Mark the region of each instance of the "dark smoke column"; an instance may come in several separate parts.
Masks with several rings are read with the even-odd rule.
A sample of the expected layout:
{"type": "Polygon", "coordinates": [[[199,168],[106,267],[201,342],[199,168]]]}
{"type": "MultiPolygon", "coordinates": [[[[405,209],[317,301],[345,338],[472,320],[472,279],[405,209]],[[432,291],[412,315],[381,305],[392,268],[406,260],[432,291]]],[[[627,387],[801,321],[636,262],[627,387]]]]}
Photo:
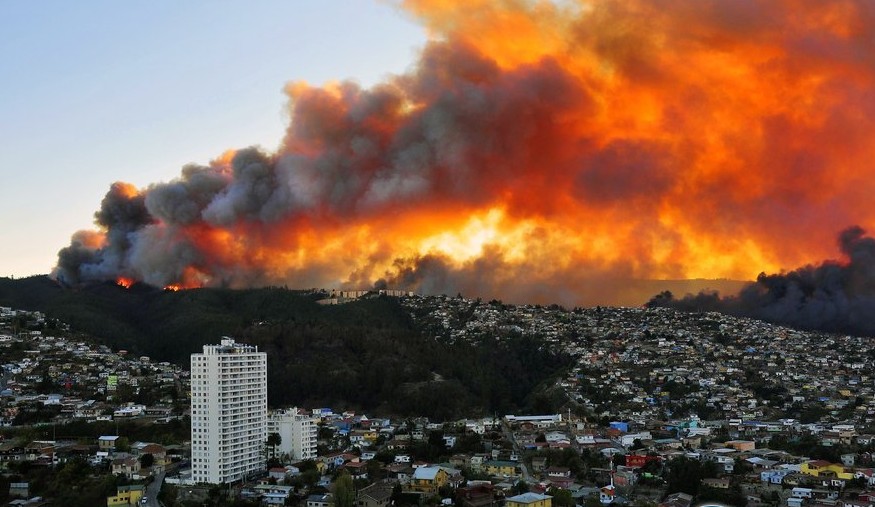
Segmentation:
{"type": "Polygon", "coordinates": [[[648,302],[648,306],[662,306],[688,311],[715,311],[735,315],[755,318],[803,329],[850,333],[858,335],[875,335],[875,263],[875,239],[869,237],[861,227],[853,226],[839,233],[838,242],[843,257],[842,261],[826,261],[818,265],[809,265],[784,274],[760,274],[757,281],[742,289],[738,296],[721,297],[716,293],[701,293],[677,299],[670,293],[659,294],[648,302]]]}

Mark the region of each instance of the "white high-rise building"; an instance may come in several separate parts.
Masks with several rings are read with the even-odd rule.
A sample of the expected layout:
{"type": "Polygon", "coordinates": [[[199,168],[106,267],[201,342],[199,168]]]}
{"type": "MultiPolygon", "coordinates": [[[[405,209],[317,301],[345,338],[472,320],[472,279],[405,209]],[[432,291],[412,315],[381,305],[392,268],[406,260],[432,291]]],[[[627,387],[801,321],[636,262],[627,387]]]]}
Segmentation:
{"type": "Polygon", "coordinates": [[[267,363],[266,352],[259,353],[256,346],[237,343],[231,338],[223,337],[220,345],[205,345],[202,353],[191,354],[191,418],[192,480],[198,483],[221,484],[243,479],[251,472],[265,470],[264,447],[267,435],[267,363]]]}
{"type": "Polygon", "coordinates": [[[301,460],[312,459],[316,457],[317,437],[319,418],[295,408],[273,411],[268,416],[268,434],[275,433],[280,434],[281,442],[275,451],[278,456],[286,455],[293,460],[301,460]]]}

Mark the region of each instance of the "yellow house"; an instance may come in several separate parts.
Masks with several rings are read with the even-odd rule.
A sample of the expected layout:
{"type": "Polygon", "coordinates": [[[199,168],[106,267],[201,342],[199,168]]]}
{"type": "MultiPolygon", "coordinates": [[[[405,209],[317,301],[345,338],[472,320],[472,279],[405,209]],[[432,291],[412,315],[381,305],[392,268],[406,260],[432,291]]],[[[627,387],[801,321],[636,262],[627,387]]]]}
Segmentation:
{"type": "Polygon", "coordinates": [[[107,497],[107,507],[122,506],[130,506],[137,505],[144,494],[144,487],[141,485],[129,485],[127,486],[119,486],[117,489],[117,493],[115,496],[107,497]]]}
{"type": "Polygon", "coordinates": [[[491,475],[497,476],[508,477],[517,475],[517,463],[512,461],[487,461],[485,465],[486,472],[491,475]]]}
{"type": "Polygon", "coordinates": [[[377,431],[373,430],[368,430],[363,434],[364,439],[372,443],[376,441],[377,440],[379,435],[377,431]]]}
{"type": "Polygon", "coordinates": [[[506,499],[505,507],[552,507],[552,496],[529,492],[523,494],[517,495],[506,499]]]}
{"type": "Polygon", "coordinates": [[[447,484],[449,479],[449,474],[440,467],[434,466],[416,468],[412,477],[410,484],[410,489],[416,491],[435,493],[443,486],[447,484]]]}
{"type": "Polygon", "coordinates": [[[816,477],[825,477],[849,480],[855,478],[852,470],[838,463],[833,463],[823,460],[812,460],[802,464],[800,470],[802,473],[816,477]]]}

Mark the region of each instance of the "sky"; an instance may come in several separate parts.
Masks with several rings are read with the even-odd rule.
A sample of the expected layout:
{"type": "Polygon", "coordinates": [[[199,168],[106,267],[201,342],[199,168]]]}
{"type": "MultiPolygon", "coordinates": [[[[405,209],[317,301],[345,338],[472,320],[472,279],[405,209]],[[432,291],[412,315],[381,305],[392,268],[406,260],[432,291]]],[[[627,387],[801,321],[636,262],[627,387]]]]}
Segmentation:
{"type": "Polygon", "coordinates": [[[390,3],[360,0],[175,2],[168,0],[127,2],[88,0],[73,2],[51,0],[44,2],[0,1],[0,150],[0,276],[24,276],[49,273],[57,261],[57,252],[69,243],[72,232],[93,228],[94,214],[111,183],[122,180],[140,187],[178,177],[182,166],[192,162],[205,164],[228,150],[258,145],[269,151],[277,149],[288,122],[287,97],[282,90],[286,82],[302,80],[314,85],[348,78],[366,87],[408,69],[425,40],[425,29],[390,3]]]}

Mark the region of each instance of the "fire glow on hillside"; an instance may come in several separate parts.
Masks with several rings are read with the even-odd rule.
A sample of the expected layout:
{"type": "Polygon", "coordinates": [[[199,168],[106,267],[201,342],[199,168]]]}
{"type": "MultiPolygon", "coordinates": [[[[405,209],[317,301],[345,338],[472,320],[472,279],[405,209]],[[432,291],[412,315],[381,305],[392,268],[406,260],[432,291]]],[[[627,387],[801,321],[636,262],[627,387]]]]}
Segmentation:
{"type": "Polygon", "coordinates": [[[186,165],[178,179],[141,189],[114,183],[95,216],[99,231],[80,231],[60,254],[55,276],[68,283],[129,278],[161,287],[292,285],[297,287],[385,285],[428,293],[462,293],[518,300],[590,304],[609,302],[618,279],[753,278],[760,272],[788,268],[835,255],[833,235],[848,224],[873,224],[875,142],[870,134],[875,120],[875,9],[870,2],[773,0],[760,2],[619,0],[587,2],[407,0],[402,3],[432,34],[414,69],[367,90],[347,81],[318,87],[298,82],[287,85],[291,120],[283,145],[273,154],[250,148],[228,152],[206,165],[186,165]]]}

